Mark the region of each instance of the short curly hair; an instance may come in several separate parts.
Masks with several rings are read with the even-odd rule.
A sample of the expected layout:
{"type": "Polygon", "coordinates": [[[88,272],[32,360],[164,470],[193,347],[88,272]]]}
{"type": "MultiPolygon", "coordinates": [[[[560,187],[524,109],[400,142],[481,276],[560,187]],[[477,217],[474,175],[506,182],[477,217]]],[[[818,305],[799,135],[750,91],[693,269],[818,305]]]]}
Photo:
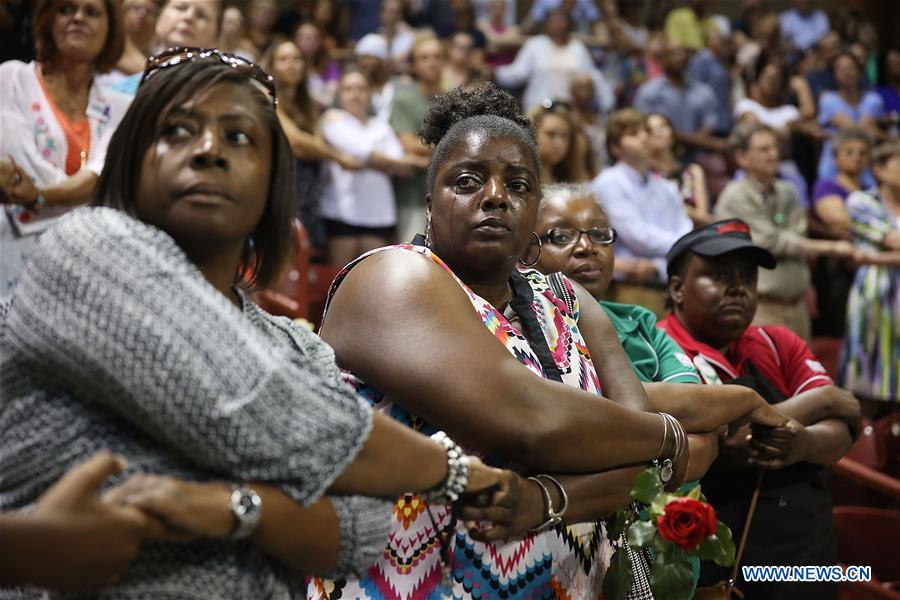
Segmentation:
{"type": "Polygon", "coordinates": [[[482,131],[492,138],[511,138],[521,142],[529,149],[535,161],[537,178],[540,179],[540,162],[535,131],[532,123],[522,111],[514,98],[508,93],[495,87],[491,82],[468,89],[457,88],[435,97],[429,107],[419,133],[422,142],[434,149],[427,171],[427,186],[430,191],[435,182],[437,165],[441,164],[458,141],[475,131],[482,131]]]}

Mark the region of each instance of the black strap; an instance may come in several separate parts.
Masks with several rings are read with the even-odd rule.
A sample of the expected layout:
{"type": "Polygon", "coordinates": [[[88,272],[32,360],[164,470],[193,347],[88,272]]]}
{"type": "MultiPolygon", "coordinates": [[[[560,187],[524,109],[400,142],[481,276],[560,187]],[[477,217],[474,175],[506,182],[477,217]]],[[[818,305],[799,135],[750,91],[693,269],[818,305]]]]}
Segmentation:
{"type": "Polygon", "coordinates": [[[546,378],[562,383],[562,374],[552,357],[546,338],[535,314],[533,303],[534,297],[532,288],[523,275],[515,270],[509,280],[513,293],[509,306],[517,315],[522,323],[526,339],[533,353],[538,357],[546,378]]]}

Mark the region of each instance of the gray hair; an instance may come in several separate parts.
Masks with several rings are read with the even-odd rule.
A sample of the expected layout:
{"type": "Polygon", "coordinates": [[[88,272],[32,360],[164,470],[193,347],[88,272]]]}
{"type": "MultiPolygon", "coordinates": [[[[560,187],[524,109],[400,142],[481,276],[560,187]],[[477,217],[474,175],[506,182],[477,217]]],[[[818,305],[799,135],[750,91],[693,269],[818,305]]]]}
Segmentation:
{"type": "Polygon", "coordinates": [[[838,131],[832,138],[832,154],[837,155],[838,149],[845,144],[851,141],[860,141],[864,143],[869,151],[872,151],[874,144],[873,138],[869,135],[867,131],[858,127],[849,127],[838,131]]]}
{"type": "Polygon", "coordinates": [[[605,218],[608,220],[608,216],[603,206],[598,197],[587,184],[579,182],[561,182],[557,183],[547,184],[542,186],[542,201],[541,206],[544,206],[543,200],[547,200],[551,199],[566,202],[583,197],[589,198],[595,202],[605,218]]]}

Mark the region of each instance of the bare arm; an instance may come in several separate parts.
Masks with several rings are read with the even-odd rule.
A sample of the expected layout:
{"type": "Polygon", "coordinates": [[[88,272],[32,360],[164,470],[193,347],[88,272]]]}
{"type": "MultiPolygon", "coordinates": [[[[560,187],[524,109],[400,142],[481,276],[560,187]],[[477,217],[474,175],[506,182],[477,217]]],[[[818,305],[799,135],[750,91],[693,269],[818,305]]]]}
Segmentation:
{"type": "Polygon", "coordinates": [[[806,428],[811,438],[810,446],[805,459],[808,462],[823,466],[830,466],[837,462],[849,449],[853,442],[852,436],[846,423],[838,419],[826,419],[806,428]]]}
{"type": "MultiPolygon", "coordinates": [[[[235,518],[230,509],[231,486],[223,482],[195,482],[164,476],[142,474],[133,476],[106,494],[105,500],[111,506],[132,506],[158,518],[167,525],[168,530],[159,534],[160,539],[186,540],[194,537],[227,538],[235,528],[235,518]]],[[[304,509],[276,487],[257,482],[250,485],[261,498],[263,507],[257,527],[250,539],[263,551],[290,568],[315,574],[331,573],[337,565],[340,547],[340,527],[337,515],[330,499],[325,496],[304,509]]]]}
{"type": "Polygon", "coordinates": [[[694,202],[695,208],[703,214],[709,217],[709,199],[706,184],[705,173],[700,165],[693,163],[688,168],[691,175],[694,181],[693,190],[694,188],[694,202]]]}
{"type": "Polygon", "coordinates": [[[669,412],[679,420],[688,432],[697,433],[714,432],[721,426],[746,418],[754,422],[774,426],[783,425],[787,419],[780,414],[781,403],[777,408],[770,405],[751,388],[736,385],[716,386],[675,383],[655,383],[644,383],[653,410],[658,411],[669,412]]]}
{"type": "Polygon", "coordinates": [[[857,428],[860,417],[860,408],[859,403],[851,393],[837,386],[830,385],[815,388],[796,395],[778,404],[777,409],[786,416],[794,419],[804,426],[809,426],[826,419],[833,418],[840,419],[857,428]]]}
{"type": "Polygon", "coordinates": [[[727,142],[723,139],[715,136],[707,129],[702,129],[692,133],[680,132],[675,133],[676,140],[687,146],[706,150],[717,153],[725,153],[727,149],[727,142]]]}
{"type": "Polygon", "coordinates": [[[408,252],[386,251],[366,259],[349,273],[333,298],[320,335],[335,349],[338,363],[385,393],[387,398],[439,426],[465,446],[514,460],[534,472],[589,472],[656,459],[664,429],[659,416],[636,412],[569,386],[539,378],[517,361],[486,329],[461,288],[434,263],[408,252]],[[440,335],[440,344],[421,344],[440,335]]]}
{"type": "Polygon", "coordinates": [[[12,202],[22,204],[31,204],[37,201],[39,193],[43,192],[45,205],[50,206],[72,206],[87,203],[91,198],[98,179],[98,175],[87,169],[82,169],[66,179],[56,184],[40,189],[35,185],[30,175],[16,165],[20,179],[19,183],[12,187],[9,198],[12,202]]]}
{"type": "MultiPolygon", "coordinates": [[[[565,490],[568,498],[568,506],[564,518],[564,523],[571,524],[594,521],[607,516],[629,504],[632,500],[630,495],[636,477],[648,467],[644,465],[619,469],[588,475],[556,475],[555,477],[565,490]]],[[[513,510],[517,517],[511,527],[495,528],[480,534],[473,532],[473,537],[487,541],[518,536],[541,525],[545,518],[545,508],[542,492],[531,481],[523,486],[519,505],[513,510]]],[[[688,441],[691,451],[691,457],[687,480],[696,480],[703,476],[717,454],[716,433],[698,436],[690,435],[688,441]]],[[[494,509],[481,509],[474,507],[465,507],[460,514],[465,521],[474,522],[491,519],[494,509]]],[[[558,510],[562,505],[561,494],[555,485],[544,480],[553,505],[558,510]]]]}
{"type": "Polygon", "coordinates": [[[877,121],[873,117],[865,116],[860,120],[860,125],[873,137],[876,143],[888,140],[889,138],[886,132],[879,127],[877,121]]]}
{"type": "Polygon", "coordinates": [[[815,118],[817,111],[816,103],[810,87],[805,77],[797,75],[791,78],[789,85],[794,92],[797,98],[800,117],[803,120],[815,118]]]}
{"type": "Polygon", "coordinates": [[[430,158],[432,151],[431,147],[425,145],[420,138],[416,134],[407,132],[399,132],[397,135],[403,148],[406,153],[413,154],[425,157],[430,158]]]}
{"type": "Polygon", "coordinates": [[[317,135],[302,130],[287,116],[279,109],[278,118],[293,153],[299,158],[303,159],[334,160],[342,164],[353,158],[348,156],[332,147],[317,135]]]}
{"type": "Polygon", "coordinates": [[[816,214],[829,228],[833,232],[835,236],[844,239],[849,239],[850,235],[850,220],[843,199],[836,195],[829,195],[821,198],[814,203],[814,210],[816,214]]]}
{"type": "Polygon", "coordinates": [[[411,168],[415,168],[424,169],[427,165],[428,159],[421,155],[407,153],[398,158],[394,158],[388,155],[376,150],[369,155],[365,166],[376,169],[389,174],[400,174],[405,173],[411,168]]]}
{"type": "Polygon", "coordinates": [[[578,324],[587,345],[604,393],[620,405],[639,411],[654,410],[648,399],[645,391],[634,372],[608,316],[597,301],[577,282],[570,280],[578,298],[580,309],[578,324]]]}
{"type": "Polygon", "coordinates": [[[889,252],[864,252],[859,259],[859,264],[895,267],[900,266],[900,251],[891,251],[889,252]]]}

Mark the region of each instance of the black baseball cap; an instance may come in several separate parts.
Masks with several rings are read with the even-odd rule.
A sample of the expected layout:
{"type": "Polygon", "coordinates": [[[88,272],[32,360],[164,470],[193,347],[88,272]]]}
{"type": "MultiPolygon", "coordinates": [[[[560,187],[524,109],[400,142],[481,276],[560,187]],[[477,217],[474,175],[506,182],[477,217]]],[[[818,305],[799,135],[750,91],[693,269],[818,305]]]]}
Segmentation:
{"type": "Polygon", "coordinates": [[[674,267],[688,251],[703,257],[713,257],[737,250],[744,249],[751,250],[756,259],[759,266],[768,269],[774,269],[777,262],[773,254],[764,248],[753,244],[749,226],[743,221],[739,219],[729,219],[710,224],[693,230],[676,241],[666,255],[667,261],[667,272],[671,276],[674,267]]]}

